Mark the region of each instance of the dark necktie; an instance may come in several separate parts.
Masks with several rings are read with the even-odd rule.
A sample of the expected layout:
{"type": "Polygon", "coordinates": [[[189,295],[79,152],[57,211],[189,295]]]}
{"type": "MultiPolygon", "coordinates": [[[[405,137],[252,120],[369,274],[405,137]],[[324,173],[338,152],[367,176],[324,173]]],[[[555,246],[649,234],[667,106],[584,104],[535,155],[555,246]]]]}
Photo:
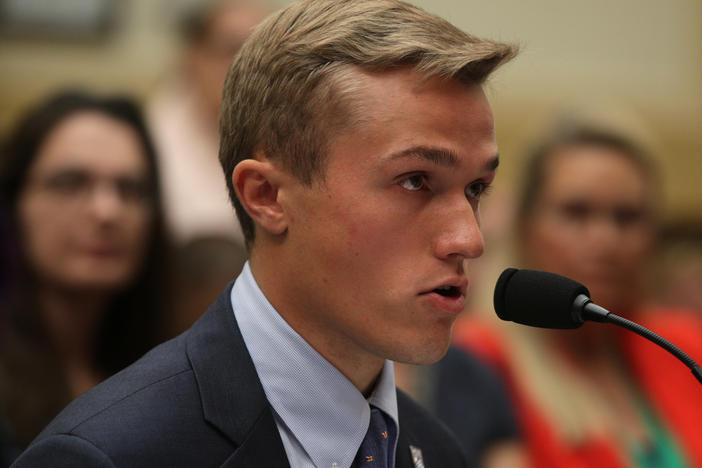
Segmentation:
{"type": "Polygon", "coordinates": [[[353,467],[362,468],[388,468],[390,465],[390,440],[392,440],[393,434],[389,432],[388,424],[382,411],[371,405],[370,422],[369,427],[365,437],[362,442],[358,452],[354,461],[353,467]]]}

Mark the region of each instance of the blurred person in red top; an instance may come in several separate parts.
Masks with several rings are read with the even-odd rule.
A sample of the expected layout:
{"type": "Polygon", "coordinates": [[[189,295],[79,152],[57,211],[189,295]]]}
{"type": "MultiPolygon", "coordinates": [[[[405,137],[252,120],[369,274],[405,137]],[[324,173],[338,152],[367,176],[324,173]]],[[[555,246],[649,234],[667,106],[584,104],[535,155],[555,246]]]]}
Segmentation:
{"type": "Polygon", "coordinates": [[[2,227],[4,257],[0,265],[5,283],[0,300],[6,326],[0,330],[0,466],[6,466],[69,401],[129,364],[158,342],[160,322],[165,296],[167,244],[165,239],[154,150],[137,106],[127,98],[102,98],[79,92],[63,92],[52,97],[30,110],[7,138],[0,157],[0,215],[5,222],[2,227]]]}
{"type": "MultiPolygon", "coordinates": [[[[546,330],[513,325],[505,326],[500,341],[478,333],[458,332],[457,340],[482,352],[498,365],[511,384],[534,467],[665,467],[702,466],[702,444],[698,429],[702,414],[702,389],[688,370],[667,352],[633,334],[608,325],[588,324],[578,330],[546,330]]],[[[646,274],[656,241],[660,193],[658,177],[646,151],[634,141],[605,127],[570,123],[558,129],[531,154],[518,204],[518,243],[524,267],[558,273],[586,284],[595,302],[614,313],[642,323],[680,346],[699,361],[702,357],[702,322],[687,311],[648,307],[646,274]]]]}

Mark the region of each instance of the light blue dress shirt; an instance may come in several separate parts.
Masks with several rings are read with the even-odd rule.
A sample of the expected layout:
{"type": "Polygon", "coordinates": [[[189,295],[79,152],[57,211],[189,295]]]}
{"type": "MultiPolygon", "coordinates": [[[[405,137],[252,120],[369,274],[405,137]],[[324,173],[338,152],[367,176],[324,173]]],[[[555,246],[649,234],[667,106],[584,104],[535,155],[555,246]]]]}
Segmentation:
{"type": "MultiPolygon", "coordinates": [[[[235,316],[267,398],[272,406],[276,421],[291,468],[349,468],[366,434],[370,420],[370,403],[388,414],[396,426],[395,434],[399,433],[397,402],[392,361],[386,361],[376,385],[369,398],[365,398],[352,383],[303,339],[277,312],[259,288],[247,262],[231,291],[231,300],[235,316]]],[[[396,438],[390,442],[393,468],[397,442],[396,438]]]]}

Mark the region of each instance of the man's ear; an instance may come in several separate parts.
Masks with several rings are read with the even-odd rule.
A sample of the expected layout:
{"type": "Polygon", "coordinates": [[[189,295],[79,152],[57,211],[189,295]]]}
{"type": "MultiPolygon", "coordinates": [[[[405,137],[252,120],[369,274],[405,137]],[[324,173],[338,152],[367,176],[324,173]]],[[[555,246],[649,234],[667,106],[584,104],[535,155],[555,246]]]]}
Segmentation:
{"type": "Polygon", "coordinates": [[[245,159],[236,165],[232,174],[232,182],[238,198],[245,209],[256,225],[273,235],[283,234],[287,229],[287,220],[283,209],[278,200],[278,192],[281,175],[278,168],[269,161],[265,160],[245,159]]]}

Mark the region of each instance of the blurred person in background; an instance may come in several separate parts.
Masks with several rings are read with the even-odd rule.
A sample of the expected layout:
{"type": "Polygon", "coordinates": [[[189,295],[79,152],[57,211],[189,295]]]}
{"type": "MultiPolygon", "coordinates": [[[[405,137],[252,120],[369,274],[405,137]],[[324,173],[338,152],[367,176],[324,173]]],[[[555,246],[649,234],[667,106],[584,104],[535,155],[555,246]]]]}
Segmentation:
{"type": "MultiPolygon", "coordinates": [[[[504,337],[463,333],[461,343],[487,356],[506,377],[516,402],[533,467],[702,467],[702,440],[698,433],[702,416],[702,389],[686,367],[664,350],[634,334],[610,325],[589,323],[579,330],[548,330],[512,325],[502,327],[504,337]]],[[[645,150],[635,142],[616,132],[590,125],[571,124],[557,130],[534,151],[528,163],[519,203],[517,232],[523,267],[554,272],[586,284],[595,302],[614,313],[636,321],[674,342],[700,363],[702,359],[702,322],[690,311],[650,307],[645,280],[656,239],[661,193],[656,172],[645,150]]]]}
{"type": "Polygon", "coordinates": [[[159,172],[162,177],[162,195],[165,207],[167,225],[174,238],[177,275],[176,307],[168,317],[167,329],[171,335],[187,329],[217,296],[220,290],[240,272],[247,258],[243,235],[234,215],[218,156],[219,146],[218,123],[220,102],[225,76],[232,59],[254,27],[268,12],[259,1],[211,0],[192,6],[181,19],[179,30],[183,47],[178,70],[169,77],[156,92],[148,104],[146,117],[157,148],[159,172]]]}
{"type": "Polygon", "coordinates": [[[78,91],[57,94],[29,111],[5,140],[0,157],[0,217],[4,220],[2,245],[6,257],[0,266],[6,282],[0,302],[6,325],[0,332],[0,466],[6,466],[69,401],[135,360],[159,341],[160,320],[165,306],[166,256],[167,252],[154,149],[138,108],[127,98],[99,98],[78,91]]]}
{"type": "Polygon", "coordinates": [[[202,2],[188,12],[181,21],[180,30],[183,46],[179,69],[172,73],[151,98],[147,108],[147,120],[158,150],[160,171],[163,181],[163,196],[168,224],[178,244],[185,244],[196,238],[218,236],[235,241],[243,251],[244,241],[239,224],[234,222],[234,214],[228,196],[226,184],[218,158],[219,143],[218,128],[219,109],[224,79],[232,59],[256,24],[264,18],[268,11],[258,3],[228,0],[202,2]]]}

